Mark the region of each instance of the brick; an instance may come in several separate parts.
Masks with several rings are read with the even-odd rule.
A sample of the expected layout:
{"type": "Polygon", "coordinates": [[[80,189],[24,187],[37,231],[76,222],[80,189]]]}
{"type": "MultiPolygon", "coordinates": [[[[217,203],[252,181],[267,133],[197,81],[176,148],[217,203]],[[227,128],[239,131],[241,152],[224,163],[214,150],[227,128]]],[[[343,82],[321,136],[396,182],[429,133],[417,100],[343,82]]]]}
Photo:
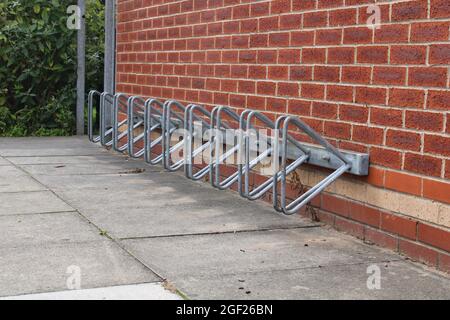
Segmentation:
{"type": "Polygon", "coordinates": [[[421,42],[442,41],[448,41],[449,33],[449,28],[450,22],[424,22],[422,23],[416,23],[412,24],[411,29],[411,42],[421,42]]]}
{"type": "Polygon", "coordinates": [[[382,144],[383,140],[383,133],[384,135],[383,129],[379,128],[363,126],[356,126],[356,124],[353,128],[353,135],[352,137],[354,141],[366,143],[370,144],[374,144],[378,145],[382,144]]]}
{"type": "Polygon", "coordinates": [[[424,138],[424,152],[437,154],[440,155],[450,157],[450,137],[434,135],[430,135],[426,134],[424,138]]]}
{"type": "Polygon", "coordinates": [[[326,57],[326,50],[322,48],[304,48],[302,51],[302,63],[325,63],[326,57]]]}
{"type": "Polygon", "coordinates": [[[450,91],[446,90],[447,91],[443,91],[429,90],[428,94],[427,103],[427,109],[434,109],[439,110],[450,111],[450,91]]]}
{"type": "Polygon", "coordinates": [[[391,21],[399,21],[416,20],[423,19],[427,18],[428,12],[428,1],[424,0],[418,0],[414,1],[411,1],[393,4],[392,6],[391,21]]]}
{"type": "Polygon", "coordinates": [[[391,109],[376,108],[372,107],[370,110],[370,123],[373,124],[386,126],[397,127],[402,127],[403,121],[403,111],[399,110],[391,109]]]}
{"type": "Polygon", "coordinates": [[[357,51],[357,62],[360,63],[366,63],[383,64],[388,62],[388,54],[389,48],[387,47],[382,46],[379,46],[375,47],[359,47],[357,51]]]}
{"type": "Polygon", "coordinates": [[[446,0],[431,0],[430,5],[430,17],[433,18],[446,18],[450,17],[450,3],[446,0]]]}
{"type": "Polygon", "coordinates": [[[442,165],[442,160],[440,159],[429,156],[410,153],[406,153],[405,155],[404,168],[405,170],[413,172],[420,174],[431,176],[440,177],[441,173],[442,165]]]}
{"type": "Polygon", "coordinates": [[[450,255],[448,254],[443,253],[439,253],[438,257],[439,263],[439,270],[440,270],[444,272],[450,273],[450,255]]]}
{"type": "Polygon", "coordinates": [[[288,103],[288,113],[291,114],[307,116],[311,115],[311,108],[312,104],[311,101],[305,100],[290,99],[288,103]]]}
{"type": "Polygon", "coordinates": [[[317,30],[316,33],[316,45],[338,45],[342,43],[342,29],[327,29],[325,30],[317,30]]]}
{"type": "Polygon", "coordinates": [[[389,189],[419,196],[421,196],[422,192],[422,179],[419,177],[392,171],[386,171],[385,176],[385,187],[389,189]]]}
{"type": "Polygon", "coordinates": [[[370,150],[371,163],[377,165],[381,165],[390,168],[397,169],[401,169],[402,163],[402,154],[397,151],[388,149],[376,147],[372,147],[370,150]]]}
{"type": "Polygon", "coordinates": [[[339,231],[341,231],[347,233],[360,239],[364,239],[364,226],[358,223],[349,220],[336,217],[335,220],[335,228],[339,231]]]}
{"type": "Polygon", "coordinates": [[[327,99],[332,101],[347,102],[353,102],[353,87],[348,86],[334,85],[328,85],[326,90],[327,94],[327,99]]]}
{"type": "Polygon", "coordinates": [[[303,83],[301,86],[301,95],[303,98],[322,99],[324,98],[325,87],[323,85],[313,84],[303,83]]]}
{"type": "Polygon", "coordinates": [[[421,135],[419,134],[406,131],[394,130],[391,129],[387,131],[386,138],[386,145],[390,147],[406,150],[416,151],[420,151],[421,145],[421,135]]]}
{"type": "Polygon", "coordinates": [[[369,112],[367,107],[363,106],[344,105],[340,105],[339,108],[339,119],[342,120],[356,122],[362,123],[366,123],[368,119],[368,116],[369,112]]]}
{"type": "Polygon", "coordinates": [[[323,66],[316,66],[314,69],[314,80],[316,81],[329,82],[337,82],[339,81],[340,71],[339,67],[323,66]]]}
{"type": "Polygon", "coordinates": [[[370,226],[374,227],[379,228],[380,225],[381,213],[378,209],[372,208],[362,204],[355,202],[350,202],[350,212],[349,217],[352,219],[370,226]]]}
{"type": "Polygon", "coordinates": [[[284,99],[272,98],[267,98],[266,100],[267,108],[269,111],[273,111],[277,112],[286,113],[287,103],[288,102],[284,99]]]}
{"type": "Polygon", "coordinates": [[[446,203],[450,203],[450,184],[446,182],[436,181],[437,180],[424,179],[423,184],[423,193],[424,197],[425,197],[435,200],[446,203]]]}
{"type": "Polygon", "coordinates": [[[350,203],[348,200],[324,193],[323,193],[321,197],[322,209],[339,215],[344,217],[348,217],[350,213],[350,203]]]}
{"type": "Polygon", "coordinates": [[[388,232],[399,235],[399,236],[410,239],[415,240],[416,238],[417,225],[417,221],[388,213],[381,213],[381,229],[388,232]]]}
{"type": "Polygon", "coordinates": [[[406,82],[406,68],[400,67],[374,67],[373,76],[373,84],[394,85],[404,85],[406,82]]]}
{"type": "Polygon", "coordinates": [[[404,254],[412,259],[412,260],[424,263],[431,266],[437,266],[438,253],[435,251],[428,248],[417,243],[412,242],[403,240],[399,240],[399,249],[400,253],[404,254]]]}
{"type": "Polygon", "coordinates": [[[445,68],[424,67],[422,68],[413,67],[409,69],[409,85],[416,86],[442,87],[446,87],[447,81],[447,69],[445,68]]]}
{"type": "Polygon", "coordinates": [[[319,12],[309,12],[304,14],[303,21],[303,27],[306,28],[323,27],[327,26],[327,23],[328,15],[326,11],[321,11],[319,12]]]}
{"type": "Polygon", "coordinates": [[[405,107],[412,108],[423,108],[425,99],[425,91],[421,90],[404,89],[396,88],[392,88],[389,92],[389,103],[388,101],[389,106],[405,107]]]}
{"type": "Polygon", "coordinates": [[[300,55],[301,51],[298,49],[283,49],[278,51],[278,63],[281,64],[299,64],[300,62],[300,55]]]}
{"type": "Polygon", "coordinates": [[[364,178],[366,182],[375,186],[382,187],[384,187],[385,174],[385,170],[383,169],[372,166],[370,166],[369,169],[369,175],[365,178],[364,178]]]}
{"type": "Polygon", "coordinates": [[[372,43],[372,39],[373,33],[372,29],[365,27],[355,27],[351,28],[347,28],[344,30],[344,34],[343,39],[344,44],[368,44],[372,43]]]}
{"type": "Polygon", "coordinates": [[[268,69],[269,78],[272,79],[282,80],[286,79],[287,81],[288,77],[288,67],[282,66],[269,66],[268,69]]]}
{"type": "Polygon", "coordinates": [[[273,33],[269,35],[269,46],[279,47],[288,46],[289,44],[290,38],[290,34],[287,32],[284,32],[280,33],[273,33]]]}
{"type": "Polygon", "coordinates": [[[370,67],[361,67],[347,66],[342,68],[342,81],[345,82],[351,83],[366,84],[370,84],[372,71],[370,67]]]}
{"type": "Polygon", "coordinates": [[[269,82],[259,81],[257,84],[257,93],[263,95],[275,95],[276,91],[276,83],[274,82],[269,82]]]}
{"type": "Polygon", "coordinates": [[[312,67],[304,66],[291,66],[290,69],[290,80],[293,81],[311,81],[312,79],[312,67]]]}
{"type": "Polygon", "coordinates": [[[450,45],[448,44],[440,44],[438,45],[432,45],[430,46],[429,63],[434,65],[439,64],[450,64],[450,45]]]}
{"type": "Polygon", "coordinates": [[[284,15],[280,17],[280,29],[299,29],[301,25],[302,21],[302,15],[300,14],[290,14],[288,15],[284,15]]]}
{"type": "Polygon", "coordinates": [[[407,111],[405,118],[405,125],[407,128],[423,130],[432,131],[443,131],[443,114],[439,113],[428,112],[412,111],[407,111]]]}
{"type": "Polygon", "coordinates": [[[357,86],[356,91],[355,102],[359,103],[368,104],[386,104],[386,100],[387,94],[386,89],[382,88],[359,87],[358,87],[357,86]]]}
{"type": "Polygon", "coordinates": [[[313,45],[314,43],[314,31],[296,31],[291,33],[291,38],[290,42],[292,46],[300,46],[313,45]]]}
{"type": "Polygon", "coordinates": [[[382,247],[390,249],[396,251],[398,247],[398,239],[388,234],[381,231],[370,228],[365,228],[364,236],[364,240],[369,243],[372,243],[382,247]]]}
{"type": "Polygon", "coordinates": [[[324,132],[326,136],[336,139],[350,139],[351,135],[351,126],[350,124],[335,122],[331,122],[325,121],[324,124],[324,132]]]}
{"type": "Polygon", "coordinates": [[[279,83],[278,84],[278,93],[277,91],[278,96],[283,96],[298,97],[299,93],[299,85],[296,83],[287,83],[281,82],[279,83]]]}
{"type": "Polygon", "coordinates": [[[426,46],[409,46],[401,45],[399,46],[391,46],[390,62],[393,64],[409,64],[407,65],[415,64],[419,65],[422,64],[426,64],[427,50],[426,46]]]}
{"type": "Polygon", "coordinates": [[[407,42],[409,37],[409,26],[406,24],[396,24],[392,25],[384,25],[380,28],[375,31],[375,43],[392,43],[407,42]]]}
{"type": "Polygon", "coordinates": [[[328,119],[336,119],[337,117],[338,108],[336,104],[321,102],[313,102],[312,109],[312,115],[316,117],[328,119]]]}
{"type": "Polygon", "coordinates": [[[330,26],[343,26],[352,25],[356,24],[357,10],[355,9],[341,9],[343,10],[338,10],[330,11],[329,16],[329,20],[330,26]]]}
{"type": "Polygon", "coordinates": [[[353,64],[355,60],[355,49],[351,47],[338,47],[334,48],[328,48],[328,63],[337,64],[353,64]]]}

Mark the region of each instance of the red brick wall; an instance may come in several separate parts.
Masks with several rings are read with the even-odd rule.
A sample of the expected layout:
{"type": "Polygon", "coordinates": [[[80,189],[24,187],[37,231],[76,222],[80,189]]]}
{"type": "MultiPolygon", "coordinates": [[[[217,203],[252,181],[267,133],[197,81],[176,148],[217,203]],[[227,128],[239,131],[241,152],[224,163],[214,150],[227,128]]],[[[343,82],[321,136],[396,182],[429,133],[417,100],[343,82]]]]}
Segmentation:
{"type": "Polygon", "coordinates": [[[365,180],[371,185],[450,204],[450,93],[449,89],[450,63],[450,0],[383,1],[361,0],[118,0],[117,90],[129,94],[155,97],[163,99],[171,98],[190,103],[194,102],[210,106],[217,104],[229,105],[240,109],[249,108],[261,110],[272,115],[287,113],[298,115],[340,148],[370,153],[371,165],[370,176],[365,180]],[[367,28],[368,6],[376,2],[381,11],[381,25],[379,29],[367,28]]]}

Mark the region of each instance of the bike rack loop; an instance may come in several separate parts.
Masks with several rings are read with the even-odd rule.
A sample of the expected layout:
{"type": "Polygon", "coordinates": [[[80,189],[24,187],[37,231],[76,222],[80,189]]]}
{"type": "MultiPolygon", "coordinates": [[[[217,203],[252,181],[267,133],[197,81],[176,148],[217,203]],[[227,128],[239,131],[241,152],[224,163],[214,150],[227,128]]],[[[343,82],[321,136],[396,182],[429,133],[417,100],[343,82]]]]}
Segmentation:
{"type": "Polygon", "coordinates": [[[144,119],[144,157],[145,161],[149,164],[154,165],[161,163],[163,159],[163,152],[162,143],[164,135],[163,130],[163,112],[164,104],[158,100],[150,98],[145,102],[144,119]],[[154,158],[152,158],[152,154],[153,150],[158,144],[161,144],[161,153],[154,158]],[[153,140],[152,133],[159,129],[161,130],[161,135],[157,139],[153,140]],[[156,105],[161,108],[161,112],[154,107],[156,105]],[[152,123],[156,120],[156,124],[152,123]]]}
{"type": "Polygon", "coordinates": [[[127,117],[128,119],[128,126],[127,130],[128,134],[128,152],[131,158],[138,158],[145,154],[145,145],[137,152],[134,151],[134,145],[138,142],[144,140],[145,134],[145,127],[143,133],[136,137],[134,137],[134,131],[140,127],[144,124],[144,120],[141,120],[142,117],[136,116],[134,110],[136,106],[141,107],[141,111],[144,112],[145,105],[146,101],[142,98],[137,96],[133,96],[128,99],[127,117]],[[136,104],[141,102],[141,105],[136,104]]]}
{"type": "MultiPolygon", "coordinates": [[[[282,146],[281,155],[282,159],[281,166],[281,170],[275,173],[273,178],[276,182],[281,177],[281,205],[278,207],[278,183],[273,184],[273,200],[275,209],[282,212],[286,215],[291,215],[297,213],[299,209],[308,203],[317,195],[343,174],[352,168],[352,162],[343,154],[317,133],[305,123],[296,117],[290,116],[286,116],[283,122],[282,146]],[[301,130],[327,150],[331,154],[338,158],[343,164],[327,177],[289,204],[287,204],[286,195],[287,160],[288,156],[288,152],[287,143],[289,125],[292,124],[301,130]]],[[[304,162],[300,162],[296,167],[298,167],[304,162]]]]}
{"type": "Polygon", "coordinates": [[[196,181],[200,180],[210,172],[210,166],[208,165],[200,170],[194,174],[194,160],[196,156],[204,151],[211,146],[212,140],[208,138],[208,142],[203,143],[203,132],[205,127],[209,132],[211,137],[211,125],[202,119],[197,117],[194,112],[197,111],[203,115],[210,119],[212,114],[204,108],[198,105],[191,105],[186,108],[185,117],[184,121],[185,127],[184,127],[186,136],[185,139],[185,147],[184,151],[185,155],[185,173],[186,177],[192,180],[196,181]],[[201,136],[199,138],[202,142],[201,146],[200,146],[194,150],[192,147],[192,143],[195,147],[194,135],[195,136],[194,132],[195,126],[194,120],[200,120],[202,124],[202,127],[200,131],[201,136]]]}
{"type": "Polygon", "coordinates": [[[101,134],[100,138],[100,142],[102,146],[111,146],[113,143],[113,139],[112,135],[114,130],[112,127],[107,130],[106,127],[106,102],[108,102],[112,110],[114,101],[114,96],[111,94],[107,92],[103,92],[100,97],[100,111],[101,115],[100,120],[100,130],[101,134]],[[110,134],[111,136],[110,141],[106,141],[106,139],[110,134]]]}
{"type": "Polygon", "coordinates": [[[117,93],[114,97],[113,112],[114,110],[113,123],[113,149],[118,152],[124,152],[128,147],[128,130],[124,130],[124,132],[120,133],[119,130],[122,126],[128,125],[129,120],[128,117],[128,101],[129,97],[125,94],[121,93],[117,93]],[[120,105],[125,105],[127,117],[119,123],[119,111],[120,105]],[[119,141],[126,137],[127,141],[123,146],[119,146],[119,141]],[[121,99],[125,99],[127,102],[125,103],[121,102],[121,99]]]}
{"type": "MultiPolygon", "coordinates": [[[[250,183],[249,178],[252,167],[270,156],[272,157],[272,169],[277,173],[279,160],[277,156],[279,153],[279,140],[275,138],[280,129],[280,125],[286,116],[280,116],[275,123],[273,122],[266,116],[260,112],[252,110],[244,115],[248,115],[246,120],[247,124],[245,131],[241,129],[241,133],[244,137],[245,166],[240,161],[241,171],[244,175],[244,188],[241,195],[249,200],[257,200],[264,196],[269,190],[273,188],[274,184],[279,182],[280,178],[271,177],[252,190],[250,190],[250,183]],[[250,140],[253,129],[251,125],[253,118],[258,119],[273,131],[272,137],[256,133],[257,140],[256,145],[253,149],[258,152],[260,137],[261,135],[270,147],[265,150],[251,162],[250,153],[253,147],[250,140]]],[[[287,174],[292,173],[295,169],[309,158],[309,151],[303,148],[299,142],[295,140],[292,136],[288,135],[286,140],[295,145],[302,151],[303,155],[298,159],[289,165],[286,169],[287,174]]]]}
{"type": "MultiPolygon", "coordinates": [[[[95,90],[91,90],[88,95],[88,137],[90,141],[94,143],[98,143],[100,141],[101,137],[101,130],[99,136],[94,136],[94,121],[93,117],[94,117],[93,113],[94,97],[97,96],[101,96],[100,92],[95,90]]],[[[101,117],[103,116],[103,112],[99,111],[101,112],[97,115],[97,117],[101,117]]]]}

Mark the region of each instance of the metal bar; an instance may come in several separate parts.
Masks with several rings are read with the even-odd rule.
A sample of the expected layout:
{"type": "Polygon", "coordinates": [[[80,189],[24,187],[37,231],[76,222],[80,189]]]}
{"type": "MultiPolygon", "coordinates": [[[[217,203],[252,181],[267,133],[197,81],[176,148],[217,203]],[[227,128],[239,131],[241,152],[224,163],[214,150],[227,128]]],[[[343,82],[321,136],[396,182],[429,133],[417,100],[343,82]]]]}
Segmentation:
{"type": "Polygon", "coordinates": [[[76,131],[77,135],[84,135],[84,115],[85,93],[85,78],[86,74],[85,57],[86,34],[85,15],[86,8],[85,4],[85,0],[78,0],[78,4],[80,11],[80,17],[78,17],[80,22],[80,27],[77,34],[77,94],[76,117],[76,131]]]}

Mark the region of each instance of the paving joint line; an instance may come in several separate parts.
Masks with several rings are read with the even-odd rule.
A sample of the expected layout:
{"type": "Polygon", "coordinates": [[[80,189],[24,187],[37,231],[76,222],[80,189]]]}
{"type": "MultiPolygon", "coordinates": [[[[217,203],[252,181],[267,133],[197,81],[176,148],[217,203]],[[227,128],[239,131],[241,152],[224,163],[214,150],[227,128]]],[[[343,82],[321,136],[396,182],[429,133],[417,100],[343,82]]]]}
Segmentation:
{"type": "Polygon", "coordinates": [[[155,239],[166,238],[174,238],[196,236],[224,235],[229,234],[234,234],[260,232],[280,231],[287,230],[296,230],[307,229],[320,228],[322,225],[308,225],[304,226],[293,226],[281,227],[267,228],[253,229],[243,230],[229,231],[207,232],[178,234],[168,235],[145,236],[135,237],[129,237],[119,238],[120,241],[137,240],[155,239]]]}

